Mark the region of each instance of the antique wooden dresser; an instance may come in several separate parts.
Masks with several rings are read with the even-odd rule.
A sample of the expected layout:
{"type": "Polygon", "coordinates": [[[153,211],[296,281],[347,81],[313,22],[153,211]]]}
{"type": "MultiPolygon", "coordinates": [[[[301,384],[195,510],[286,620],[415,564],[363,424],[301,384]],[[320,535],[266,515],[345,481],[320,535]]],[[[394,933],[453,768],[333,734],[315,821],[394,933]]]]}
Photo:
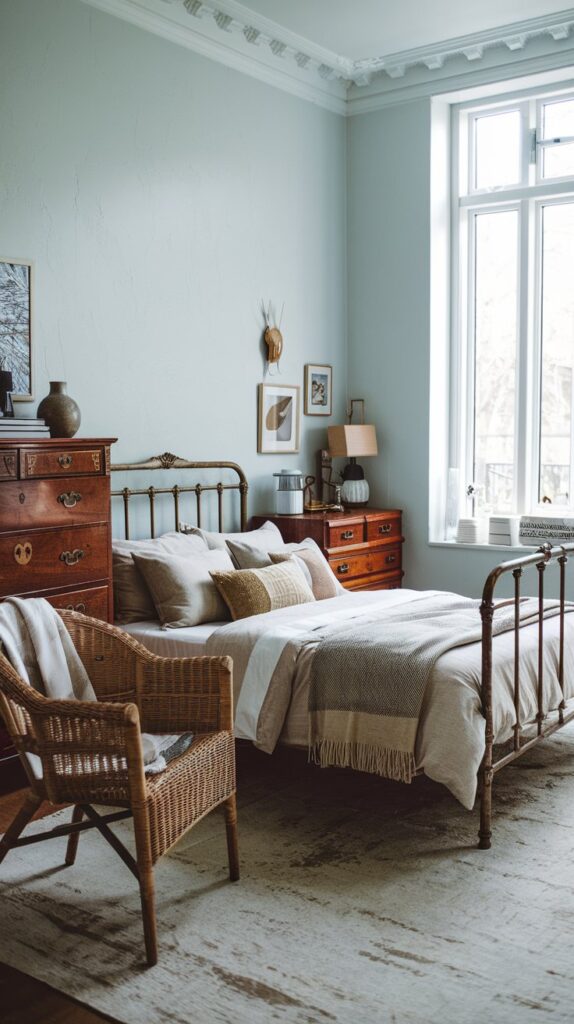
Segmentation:
{"type": "Polygon", "coordinates": [[[287,543],[300,541],[307,537],[313,538],[321,548],[335,574],[343,585],[350,590],[385,589],[400,588],[403,575],[402,564],[402,511],[367,508],[337,512],[308,512],[298,515],[263,515],[252,517],[252,527],[257,527],[267,520],[271,520],[278,527],[287,543]]]}
{"type": "MultiPolygon", "coordinates": [[[[0,440],[0,600],[11,595],[44,597],[54,606],[75,609],[98,618],[112,621],[113,601],[111,574],[110,475],[110,447],[115,439],[103,438],[0,440]]],[[[12,788],[11,778],[18,778],[13,751],[0,724],[0,792],[12,788]]]]}

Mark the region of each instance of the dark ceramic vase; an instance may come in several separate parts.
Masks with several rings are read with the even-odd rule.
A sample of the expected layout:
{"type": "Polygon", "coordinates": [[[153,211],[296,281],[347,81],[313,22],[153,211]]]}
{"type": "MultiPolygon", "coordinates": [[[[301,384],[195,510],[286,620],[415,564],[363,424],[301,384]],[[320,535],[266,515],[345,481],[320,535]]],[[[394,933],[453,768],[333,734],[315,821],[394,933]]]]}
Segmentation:
{"type": "Polygon", "coordinates": [[[73,437],[78,431],[81,421],[81,414],[78,404],[66,393],[67,383],[63,381],[51,381],[50,386],[50,392],[39,404],[37,412],[38,417],[44,419],[50,430],[51,438],[60,438],[73,437]]]}

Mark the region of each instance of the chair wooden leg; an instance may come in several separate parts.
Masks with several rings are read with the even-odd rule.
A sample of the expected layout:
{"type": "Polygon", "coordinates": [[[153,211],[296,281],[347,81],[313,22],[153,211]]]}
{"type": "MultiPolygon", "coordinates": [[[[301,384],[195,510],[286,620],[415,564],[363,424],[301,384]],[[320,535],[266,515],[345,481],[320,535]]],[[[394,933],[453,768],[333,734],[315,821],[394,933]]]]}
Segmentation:
{"type": "Polygon", "coordinates": [[[28,792],[21,807],[5,834],[0,840],[0,863],[3,861],[8,851],[12,848],[31,819],[43,802],[42,798],[32,792],[28,792]]]}
{"type": "Polygon", "coordinates": [[[137,856],[144,936],[148,966],[154,966],[158,961],[158,951],[155,906],[155,888],[148,818],[147,809],[139,810],[134,807],[133,812],[135,837],[137,856]]]}
{"type": "Polygon", "coordinates": [[[239,881],[240,875],[238,845],[237,822],[236,795],[234,794],[225,801],[225,815],[230,881],[239,881]]]}
{"type": "MultiPolygon", "coordinates": [[[[80,835],[79,833],[71,833],[68,839],[67,849],[65,861],[66,866],[71,866],[75,863],[80,835]]],[[[74,808],[72,818],[72,823],[78,823],[82,821],[83,817],[83,811],[77,804],[74,808]]]]}

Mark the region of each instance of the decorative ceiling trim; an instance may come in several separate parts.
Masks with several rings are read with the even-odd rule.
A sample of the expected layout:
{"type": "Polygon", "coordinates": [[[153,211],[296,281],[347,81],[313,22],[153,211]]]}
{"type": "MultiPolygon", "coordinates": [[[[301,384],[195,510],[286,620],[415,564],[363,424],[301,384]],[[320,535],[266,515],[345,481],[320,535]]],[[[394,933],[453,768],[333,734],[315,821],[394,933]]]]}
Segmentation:
{"type": "Polygon", "coordinates": [[[494,29],[446,40],[428,47],[420,47],[362,60],[353,60],[317,45],[251,10],[238,0],[81,0],[85,3],[112,14],[209,57],[340,114],[359,112],[355,92],[369,86],[367,106],[372,107],[372,91],[379,83],[387,98],[393,87],[402,93],[417,82],[421,72],[438,81],[452,74],[460,74],[460,60],[468,62],[468,71],[474,72],[484,59],[487,66],[495,47],[506,52],[509,64],[521,58],[530,40],[539,39],[559,51],[574,44],[574,7],[552,15],[520,21],[494,29]],[[445,66],[453,61],[452,72],[445,66]]]}

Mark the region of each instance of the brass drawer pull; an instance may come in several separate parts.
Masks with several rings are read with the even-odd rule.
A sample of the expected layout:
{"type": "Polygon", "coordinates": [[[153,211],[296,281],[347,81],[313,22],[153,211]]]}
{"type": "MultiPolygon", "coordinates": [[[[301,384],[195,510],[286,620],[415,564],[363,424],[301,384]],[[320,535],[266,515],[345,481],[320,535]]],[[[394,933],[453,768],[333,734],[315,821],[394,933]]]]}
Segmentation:
{"type": "Polygon", "coordinates": [[[67,468],[71,466],[73,461],[73,456],[68,454],[64,455],[60,455],[57,460],[59,464],[62,468],[67,468]]]}
{"type": "Polygon", "coordinates": [[[380,525],[379,528],[379,533],[382,534],[387,534],[391,531],[392,527],[392,523],[385,523],[387,524],[380,525]]]}
{"type": "Polygon", "coordinates": [[[65,492],[59,495],[57,499],[59,503],[63,504],[65,508],[74,508],[78,502],[82,500],[82,496],[79,492],[71,491],[69,492],[65,492]]]}
{"type": "Polygon", "coordinates": [[[87,612],[86,611],[86,606],[84,602],[79,602],[76,604],[69,604],[65,606],[66,610],[75,611],[83,613],[87,612]]]}
{"type": "Polygon", "coordinates": [[[74,551],[65,551],[61,553],[59,557],[62,562],[69,566],[75,565],[85,556],[85,552],[81,549],[74,549],[74,551]]]}
{"type": "Polygon", "coordinates": [[[341,537],[342,539],[347,540],[352,539],[354,535],[354,531],[352,530],[347,530],[343,532],[342,531],[341,537]]]}
{"type": "Polygon", "coordinates": [[[340,565],[337,568],[337,572],[340,574],[345,574],[349,572],[349,564],[345,563],[340,565]]]}
{"type": "Polygon", "coordinates": [[[386,564],[391,564],[397,560],[397,555],[395,554],[390,554],[386,556],[385,561],[386,564]]]}

